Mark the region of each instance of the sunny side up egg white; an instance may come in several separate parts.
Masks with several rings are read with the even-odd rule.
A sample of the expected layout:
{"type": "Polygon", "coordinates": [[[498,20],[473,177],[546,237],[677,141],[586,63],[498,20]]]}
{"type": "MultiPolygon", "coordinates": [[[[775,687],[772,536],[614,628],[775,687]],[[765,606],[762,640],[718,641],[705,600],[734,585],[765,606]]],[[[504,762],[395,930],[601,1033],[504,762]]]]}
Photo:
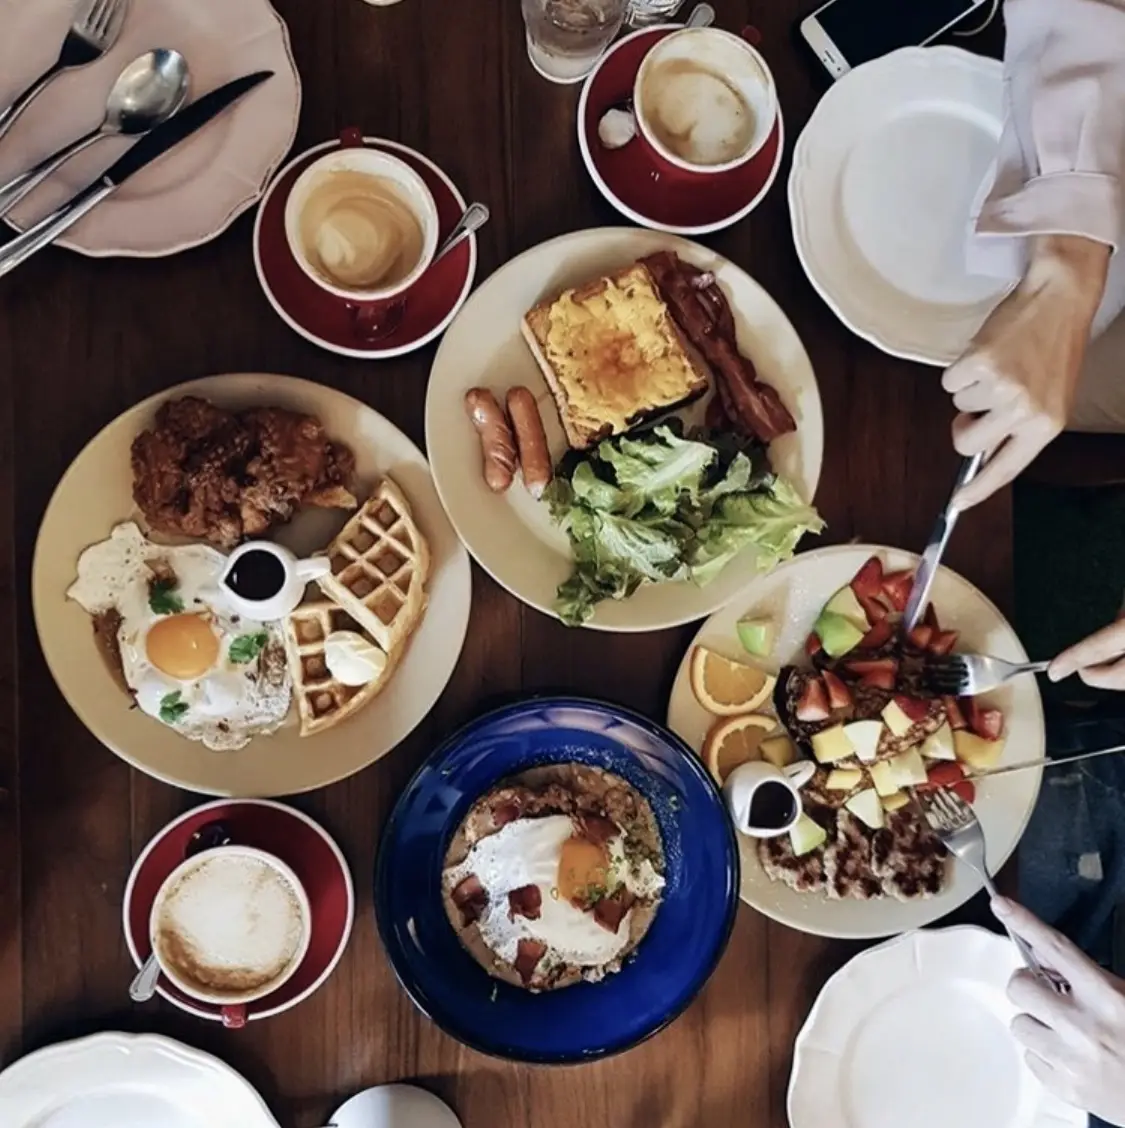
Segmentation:
{"type": "MultiPolygon", "coordinates": [[[[475,844],[463,862],[445,872],[446,889],[451,889],[471,873],[476,875],[489,897],[478,923],[482,939],[502,960],[515,964],[520,939],[534,938],[548,945],[547,956],[568,964],[590,967],[608,964],[618,956],[629,942],[629,913],[613,933],[598,923],[592,912],[583,911],[559,894],[560,867],[564,844],[576,834],[573,821],[563,814],[543,817],[516,819],[475,844]],[[539,919],[533,920],[509,912],[508,893],[532,884],[539,886],[542,900],[539,919]]],[[[663,889],[664,881],[646,859],[635,865],[626,859],[623,835],[618,834],[607,845],[610,867],[618,879],[636,896],[651,897],[663,889]]]]}
{"type": "Polygon", "coordinates": [[[283,641],[278,624],[253,622],[239,616],[227,605],[217,584],[226,557],[205,545],[163,546],[150,542],[132,521],[115,527],[108,539],[86,548],[78,560],[77,578],[67,594],[93,616],[116,610],[121,619],[117,634],[123,675],[140,708],[187,737],[218,751],[241,748],[255,735],[273,732],[286,719],[292,689],[283,656],[283,641]],[[175,582],[161,585],[154,596],[154,582],[169,573],[175,582]]]}

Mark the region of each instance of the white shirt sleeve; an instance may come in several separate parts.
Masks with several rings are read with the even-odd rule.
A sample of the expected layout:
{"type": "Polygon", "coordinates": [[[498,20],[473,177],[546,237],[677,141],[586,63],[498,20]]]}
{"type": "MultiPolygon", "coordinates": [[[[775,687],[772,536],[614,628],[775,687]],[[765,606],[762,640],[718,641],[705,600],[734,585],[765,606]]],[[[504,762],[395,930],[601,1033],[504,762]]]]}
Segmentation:
{"type": "Polygon", "coordinates": [[[1006,0],[1007,44],[1005,54],[1005,120],[995,179],[977,217],[976,231],[979,236],[1026,236],[1038,234],[1075,234],[1119,247],[1125,229],[1125,0],[1006,0]]]}

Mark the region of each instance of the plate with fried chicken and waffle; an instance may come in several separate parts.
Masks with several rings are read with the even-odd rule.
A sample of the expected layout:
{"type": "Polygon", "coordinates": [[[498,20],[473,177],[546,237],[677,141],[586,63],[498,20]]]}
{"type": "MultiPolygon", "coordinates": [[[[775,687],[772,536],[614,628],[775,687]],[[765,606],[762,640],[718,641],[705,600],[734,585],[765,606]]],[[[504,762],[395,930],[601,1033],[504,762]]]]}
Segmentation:
{"type": "Polygon", "coordinates": [[[966,580],[945,567],[938,569],[924,618],[905,636],[900,623],[919,559],[909,552],[876,546],[848,545],[807,552],[758,580],[703,625],[683,658],[671,693],[667,724],[701,755],[719,785],[745,762],[763,760],[784,771],[805,760],[813,767],[811,778],[800,787],[801,811],[791,830],[758,839],[739,833],[743,900],[768,916],[801,931],[841,938],[872,938],[923,927],[958,908],[982,887],[976,872],[953,862],[927,825],[917,800],[920,792],[935,787],[952,788],[974,807],[984,833],[989,868],[996,873],[1014,852],[1039,794],[1040,769],[989,776],[996,767],[1045,756],[1043,709],[1034,677],[1024,677],[982,697],[943,697],[926,674],[932,660],[956,651],[989,654],[1016,662],[1027,661],[1021,641],[994,604],[966,580]]]}
{"type": "Polygon", "coordinates": [[[802,536],[823,526],[812,504],[824,453],[821,403],[810,361],[793,326],[763,288],[739,267],[703,246],[672,235],[632,228],[603,228],[564,235],[532,248],[501,267],[471,297],[446,333],[431,370],[426,403],[426,434],[437,490],[460,537],[484,569],[520,600],[571,625],[614,631],[647,631],[703,618],[724,604],[754,577],[791,556],[802,536]]]}
{"type": "Polygon", "coordinates": [[[377,412],[340,392],[289,376],[242,374],[204,378],[146,399],[111,422],[81,451],[56,488],[39,529],[32,574],[33,611],[44,655],[63,696],[94,735],[132,765],[162,780],[199,792],[232,796],[272,796],[309,790],[352,774],[393,749],[428,715],[452,673],[465,638],[471,595],[469,559],[444,514],[425,457],[409,439],[377,412]]]}

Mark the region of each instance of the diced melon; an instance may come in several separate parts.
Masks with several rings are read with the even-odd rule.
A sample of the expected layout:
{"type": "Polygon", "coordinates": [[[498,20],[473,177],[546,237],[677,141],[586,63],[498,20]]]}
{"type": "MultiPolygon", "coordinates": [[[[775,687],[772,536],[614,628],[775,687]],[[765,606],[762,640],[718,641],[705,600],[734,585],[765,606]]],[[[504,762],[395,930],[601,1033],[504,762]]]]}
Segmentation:
{"type": "Polygon", "coordinates": [[[844,730],[844,725],[836,725],[812,735],[811,742],[814,754],[819,763],[831,763],[854,756],[855,751],[844,730]]]}
{"type": "Polygon", "coordinates": [[[800,857],[824,845],[827,839],[827,834],[824,829],[803,811],[789,832],[790,842],[794,855],[800,857]]]}
{"type": "Polygon", "coordinates": [[[953,731],[949,723],[945,722],[938,730],[926,738],[921,747],[922,756],[932,760],[951,761],[957,758],[953,731]]]}
{"type": "Polygon", "coordinates": [[[923,785],[927,782],[927,771],[920,753],[917,748],[911,748],[889,760],[892,775],[899,789],[923,785]]]}
{"type": "Polygon", "coordinates": [[[852,791],[862,783],[864,778],[864,773],[858,769],[842,769],[831,770],[825,784],[826,789],[838,791],[852,791]]]}
{"type": "Polygon", "coordinates": [[[769,620],[755,619],[744,619],[738,623],[736,628],[739,639],[744,649],[750,654],[759,658],[765,658],[769,656],[772,650],[774,634],[773,624],[769,620]]]}
{"type": "Polygon", "coordinates": [[[765,738],[759,745],[762,759],[779,768],[785,768],[799,759],[799,755],[793,741],[785,734],[765,738]]]}
{"type": "Polygon", "coordinates": [[[884,727],[879,720],[863,720],[850,723],[844,726],[845,731],[854,748],[859,759],[865,762],[872,762],[875,758],[884,727]]]}
{"type": "Polygon", "coordinates": [[[814,627],[815,632],[820,640],[825,652],[831,657],[839,657],[846,654],[860,644],[866,632],[850,620],[826,609],[819,616],[814,627]]]}
{"type": "Polygon", "coordinates": [[[881,761],[870,766],[868,770],[877,793],[882,797],[893,795],[900,789],[896,780],[889,761],[881,761]]]}
{"type": "Polygon", "coordinates": [[[885,811],[889,813],[900,809],[909,803],[909,796],[901,790],[890,795],[882,797],[882,803],[885,811]]]}
{"type": "Polygon", "coordinates": [[[896,701],[893,700],[887,704],[882,713],[883,720],[894,736],[900,738],[906,735],[914,726],[914,722],[909,718],[896,701]]]}
{"type": "Polygon", "coordinates": [[[959,730],[954,733],[954,742],[957,758],[973,769],[979,771],[987,770],[998,765],[1004,749],[1004,740],[989,741],[967,730],[959,730]]]}
{"type": "Polygon", "coordinates": [[[852,623],[865,634],[870,626],[867,614],[852,588],[849,584],[835,592],[824,607],[824,611],[840,616],[852,623]]]}
{"type": "Polygon", "coordinates": [[[880,797],[874,789],[869,788],[862,791],[848,799],[845,805],[848,810],[873,830],[881,829],[885,825],[884,810],[880,797]]]}

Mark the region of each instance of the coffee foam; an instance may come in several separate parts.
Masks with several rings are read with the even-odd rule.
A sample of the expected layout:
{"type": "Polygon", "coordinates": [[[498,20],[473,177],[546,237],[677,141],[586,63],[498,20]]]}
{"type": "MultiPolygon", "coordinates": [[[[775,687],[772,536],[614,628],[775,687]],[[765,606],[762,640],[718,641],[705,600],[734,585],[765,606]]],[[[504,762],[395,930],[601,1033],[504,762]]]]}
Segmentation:
{"type": "Polygon", "coordinates": [[[181,978],[209,992],[234,995],[255,991],[275,980],[289,968],[303,940],[305,925],[300,899],[285,874],[259,858],[219,851],[184,874],[162,899],[155,938],[162,962],[181,978]]]}

